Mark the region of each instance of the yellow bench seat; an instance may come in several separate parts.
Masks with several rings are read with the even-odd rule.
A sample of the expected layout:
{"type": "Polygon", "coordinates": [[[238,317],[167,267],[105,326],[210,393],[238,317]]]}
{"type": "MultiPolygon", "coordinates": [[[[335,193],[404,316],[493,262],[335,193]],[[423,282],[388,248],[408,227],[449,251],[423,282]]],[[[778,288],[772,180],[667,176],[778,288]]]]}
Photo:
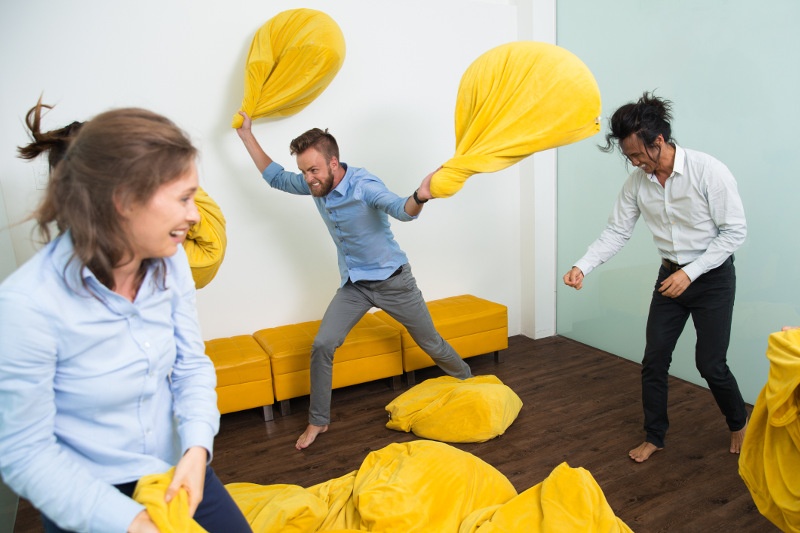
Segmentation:
{"type": "MultiPolygon", "coordinates": [[[[434,324],[441,337],[448,341],[458,354],[464,359],[470,357],[494,352],[496,362],[501,360],[499,351],[508,349],[508,329],[507,306],[471,295],[461,295],[426,302],[434,324]]],[[[414,371],[436,365],[434,361],[417,345],[404,326],[383,311],[374,312],[375,316],[401,332],[403,369],[406,375],[409,386],[415,384],[414,371]]]]}
{"type": "MultiPolygon", "coordinates": [[[[393,389],[398,387],[403,371],[400,334],[397,330],[371,314],[366,314],[352,329],[334,355],[332,385],[334,389],[384,378],[393,378],[393,389]]],[[[280,403],[281,414],[287,415],[290,411],[289,399],[310,394],[310,358],[312,343],[322,322],[318,320],[258,330],[252,335],[269,357],[273,375],[274,398],[280,403]]]]}
{"type": "Polygon", "coordinates": [[[273,410],[274,398],[270,360],[268,355],[255,340],[252,335],[241,335],[231,337],[214,339],[205,342],[206,352],[214,364],[217,375],[217,385],[218,407],[221,414],[259,407],[263,408],[264,419],[268,421],[273,419],[273,410]]]}

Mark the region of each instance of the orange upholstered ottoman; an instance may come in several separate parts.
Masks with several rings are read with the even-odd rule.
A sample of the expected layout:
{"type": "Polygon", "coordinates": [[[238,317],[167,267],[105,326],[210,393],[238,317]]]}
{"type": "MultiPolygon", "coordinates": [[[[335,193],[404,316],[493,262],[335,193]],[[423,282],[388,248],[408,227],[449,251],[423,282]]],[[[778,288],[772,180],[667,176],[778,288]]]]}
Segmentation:
{"type": "MultiPolygon", "coordinates": [[[[334,355],[332,385],[334,389],[384,378],[393,378],[392,387],[398,387],[403,372],[400,335],[397,330],[371,314],[367,314],[352,329],[334,355]]],[[[283,415],[290,413],[289,399],[310,394],[310,357],[313,340],[321,324],[319,320],[259,330],[252,335],[269,356],[273,377],[274,394],[283,415]]]]}
{"type": "Polygon", "coordinates": [[[214,364],[217,375],[217,384],[218,406],[221,414],[258,407],[263,407],[264,420],[273,420],[273,409],[274,399],[270,361],[267,354],[250,334],[233,337],[213,339],[205,342],[207,354],[214,364]]]}
{"type": "MultiPolygon", "coordinates": [[[[499,351],[508,348],[508,322],[506,306],[470,295],[461,295],[427,302],[435,327],[445,340],[449,342],[459,355],[463,358],[494,352],[496,362],[501,361],[499,351]]],[[[378,311],[373,315],[400,331],[402,337],[403,369],[406,373],[408,385],[413,385],[415,381],[414,374],[415,370],[432,366],[436,363],[420,348],[401,324],[392,318],[384,311],[378,311]]]]}

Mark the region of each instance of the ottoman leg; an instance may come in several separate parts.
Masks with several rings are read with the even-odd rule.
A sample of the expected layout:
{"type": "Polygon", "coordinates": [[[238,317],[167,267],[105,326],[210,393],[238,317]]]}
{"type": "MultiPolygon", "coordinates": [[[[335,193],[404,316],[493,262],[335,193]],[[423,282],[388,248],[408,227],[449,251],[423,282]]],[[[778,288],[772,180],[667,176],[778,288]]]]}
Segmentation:
{"type": "Polygon", "coordinates": [[[494,357],[495,363],[502,363],[503,361],[503,355],[499,352],[501,351],[495,351],[494,353],[494,357]]]}
{"type": "Polygon", "coordinates": [[[287,416],[291,414],[290,401],[291,400],[280,400],[279,405],[280,411],[282,416],[287,416]]]}
{"type": "Polygon", "coordinates": [[[402,385],[401,375],[395,375],[397,376],[392,376],[391,381],[391,387],[393,391],[397,391],[402,385]]]}
{"type": "Polygon", "coordinates": [[[274,420],[274,416],[273,409],[272,405],[266,405],[264,406],[263,407],[263,411],[264,421],[272,421],[274,420]]]}
{"type": "Polygon", "coordinates": [[[415,375],[414,371],[408,371],[405,373],[406,377],[407,385],[410,387],[414,385],[415,385],[415,375]]]}

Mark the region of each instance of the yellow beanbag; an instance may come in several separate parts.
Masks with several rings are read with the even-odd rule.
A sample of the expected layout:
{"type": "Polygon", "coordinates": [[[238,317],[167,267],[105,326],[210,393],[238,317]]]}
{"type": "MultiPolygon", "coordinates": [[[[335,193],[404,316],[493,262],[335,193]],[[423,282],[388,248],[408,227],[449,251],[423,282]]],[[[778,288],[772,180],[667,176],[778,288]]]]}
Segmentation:
{"type": "Polygon", "coordinates": [[[572,468],[566,463],[560,463],[545,480],[520,494],[503,505],[476,510],[462,522],[459,533],[496,533],[537,532],[548,533],[581,532],[630,533],[631,529],[614,514],[601,489],[591,474],[583,468],[572,468]]]}
{"type": "Polygon", "coordinates": [[[462,380],[449,376],[429,379],[411,388],[396,398],[385,408],[390,417],[387,428],[406,432],[411,431],[417,436],[446,442],[482,442],[503,434],[519,414],[523,401],[495,376],[487,375],[462,380]]]}
{"type": "Polygon", "coordinates": [[[354,484],[357,472],[354,471],[346,475],[308,488],[308,492],[325,502],[328,510],[326,518],[319,527],[319,531],[332,531],[359,530],[361,525],[361,519],[352,497],[354,484]]]}
{"type": "MultiPolygon", "coordinates": [[[[343,64],[345,56],[345,43],[343,35],[336,22],[323,12],[305,8],[283,11],[265,23],[255,34],[247,58],[244,86],[244,94],[241,109],[253,119],[266,116],[281,117],[293,115],[306,107],[330,84],[343,64]]],[[[232,126],[239,129],[244,119],[238,113],[233,116],[232,126]]]]}
{"type": "Polygon", "coordinates": [[[478,57],[463,75],[458,89],[455,112],[456,152],[433,177],[430,186],[433,197],[449,197],[461,189],[467,178],[474,174],[499,171],[536,152],[576,142],[600,131],[601,100],[597,83],[586,65],[572,53],[556,45],[530,41],[518,41],[499,46],[478,57]]]}
{"type": "Polygon", "coordinates": [[[199,222],[191,227],[184,242],[184,246],[195,283],[197,289],[205,287],[216,275],[224,258],[227,244],[226,227],[226,221],[219,206],[202,188],[197,188],[195,200],[200,216],[199,222]]]}
{"type": "Polygon", "coordinates": [[[444,443],[420,440],[407,443],[395,443],[368,455],[357,472],[353,490],[353,499],[361,517],[361,529],[385,533],[440,532],[457,531],[463,519],[476,509],[504,503],[518,494],[513,486],[503,474],[477,457],[444,443]]]}
{"type": "Polygon", "coordinates": [[[794,329],[769,335],[766,355],[770,362],[768,381],[759,394],[750,417],[739,460],[739,472],[760,512],[783,531],[800,532],[800,330],[794,329]]]}
{"type": "Polygon", "coordinates": [[[225,486],[255,533],[301,533],[309,531],[317,531],[327,515],[328,511],[326,503],[300,486],[280,484],[272,485],[261,485],[249,483],[230,483],[225,486]]]}

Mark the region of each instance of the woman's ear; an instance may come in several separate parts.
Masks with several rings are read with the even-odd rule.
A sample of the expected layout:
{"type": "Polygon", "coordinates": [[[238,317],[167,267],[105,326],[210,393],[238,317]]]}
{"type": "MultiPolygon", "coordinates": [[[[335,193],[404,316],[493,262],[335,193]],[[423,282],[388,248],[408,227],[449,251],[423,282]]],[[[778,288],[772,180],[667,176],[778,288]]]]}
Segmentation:
{"type": "Polygon", "coordinates": [[[132,208],[132,204],[129,198],[127,198],[117,192],[113,196],[113,202],[116,210],[119,215],[124,218],[128,218],[133,209],[132,208]]]}

